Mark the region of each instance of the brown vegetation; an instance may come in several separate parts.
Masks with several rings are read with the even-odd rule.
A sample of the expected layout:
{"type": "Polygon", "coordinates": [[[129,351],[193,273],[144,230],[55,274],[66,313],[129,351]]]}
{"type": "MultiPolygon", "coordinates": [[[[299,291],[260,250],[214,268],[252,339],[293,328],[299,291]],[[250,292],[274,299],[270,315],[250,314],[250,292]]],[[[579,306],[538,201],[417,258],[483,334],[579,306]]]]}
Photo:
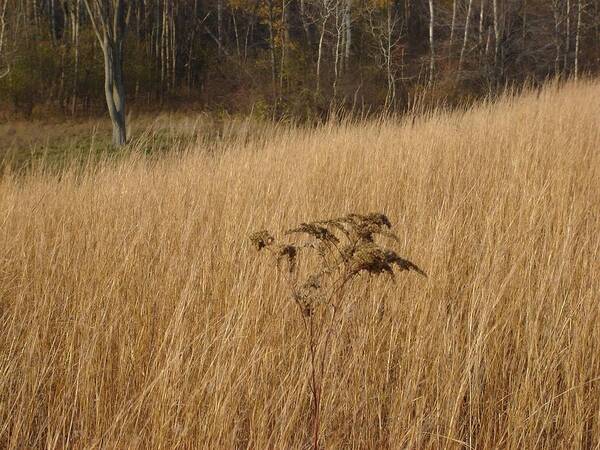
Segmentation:
{"type": "Polygon", "coordinates": [[[399,241],[398,237],[391,231],[392,225],[387,216],[381,213],[359,214],[352,213],[342,217],[305,223],[285,232],[283,238],[277,239],[267,230],[253,233],[249,238],[259,251],[264,250],[271,255],[275,266],[283,273],[287,282],[291,299],[295,302],[303,325],[311,371],[307,376],[312,396],[313,450],[320,449],[321,403],[330,354],[340,333],[342,320],[353,305],[346,296],[350,284],[363,272],[372,275],[388,274],[395,281],[394,266],[401,271],[414,271],[426,277],[424,272],[413,263],[400,257],[395,251],[384,247],[378,241],[383,238],[399,241]]]}
{"type": "Polygon", "coordinates": [[[308,353],[296,304],[286,296],[286,280],[268,262],[259,260],[247,236],[256,229],[289,229],[310,218],[346,216],[350,212],[384,211],[399,237],[393,248],[426,270],[427,277],[397,276],[396,283],[362,274],[346,289],[347,305],[328,356],[321,405],[320,445],[325,448],[596,448],[600,443],[600,233],[600,104],[600,85],[584,82],[451,113],[439,112],[409,119],[333,124],[311,129],[268,125],[261,134],[231,133],[228,139],[198,142],[183,153],[154,159],[137,152],[121,160],[68,169],[57,175],[39,170],[28,175],[3,174],[0,186],[0,448],[307,448],[312,440],[308,353]]]}

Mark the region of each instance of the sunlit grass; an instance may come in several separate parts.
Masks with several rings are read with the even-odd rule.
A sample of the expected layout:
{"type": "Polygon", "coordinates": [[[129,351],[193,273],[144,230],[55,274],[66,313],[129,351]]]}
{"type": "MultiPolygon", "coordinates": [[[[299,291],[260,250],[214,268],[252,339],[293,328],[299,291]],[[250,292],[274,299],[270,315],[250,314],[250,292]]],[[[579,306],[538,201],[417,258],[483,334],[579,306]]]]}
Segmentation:
{"type": "Polygon", "coordinates": [[[307,374],[310,368],[301,319],[281,277],[267,262],[258,262],[247,235],[259,229],[283,230],[312,219],[382,211],[395,226],[398,253],[418,263],[429,277],[398,277],[396,284],[363,276],[346,294],[350,305],[329,355],[321,408],[321,446],[328,448],[595,448],[600,442],[600,126],[600,85],[583,83],[502,100],[465,111],[405,119],[333,124],[309,129],[269,125],[246,132],[242,121],[215,137],[181,143],[181,151],[158,158],[146,155],[153,133],[138,134],[139,143],[120,159],[47,172],[41,166],[26,175],[3,174],[0,190],[0,448],[308,448],[311,444],[311,397],[307,374]]]}

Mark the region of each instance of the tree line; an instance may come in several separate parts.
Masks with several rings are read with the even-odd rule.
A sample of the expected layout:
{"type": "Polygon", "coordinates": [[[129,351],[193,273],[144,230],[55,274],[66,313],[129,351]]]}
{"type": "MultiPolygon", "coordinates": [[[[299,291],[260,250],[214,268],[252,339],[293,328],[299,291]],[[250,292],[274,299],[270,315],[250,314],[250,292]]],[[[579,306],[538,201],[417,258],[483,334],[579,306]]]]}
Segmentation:
{"type": "Polygon", "coordinates": [[[249,112],[274,117],[308,118],[325,115],[334,107],[365,111],[402,110],[417,96],[450,103],[490,93],[502,86],[530,81],[536,83],[555,76],[574,78],[600,69],[600,0],[0,0],[0,102],[3,110],[30,116],[37,108],[53,108],[72,115],[95,111],[107,104],[114,122],[124,121],[125,99],[141,108],[184,104],[197,105],[205,109],[249,112]]]}

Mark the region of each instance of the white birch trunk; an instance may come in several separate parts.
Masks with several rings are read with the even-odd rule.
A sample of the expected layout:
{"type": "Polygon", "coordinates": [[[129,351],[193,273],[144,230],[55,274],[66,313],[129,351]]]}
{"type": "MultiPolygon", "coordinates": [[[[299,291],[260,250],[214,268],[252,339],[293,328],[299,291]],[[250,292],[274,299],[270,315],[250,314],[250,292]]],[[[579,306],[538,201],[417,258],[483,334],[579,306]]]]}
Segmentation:
{"type": "Polygon", "coordinates": [[[479,44],[481,48],[483,44],[484,24],[484,18],[485,14],[486,0],[481,0],[480,8],[479,27],[479,44]]]}
{"type": "Polygon", "coordinates": [[[353,0],[348,0],[346,6],[344,18],[345,22],[345,30],[346,34],[345,39],[345,59],[347,65],[350,58],[351,52],[352,39],[351,16],[351,1],[353,0]]]}
{"type": "Polygon", "coordinates": [[[576,81],[579,77],[579,62],[580,42],[581,38],[582,16],[582,11],[584,7],[583,0],[578,0],[577,23],[576,39],[575,44],[574,75],[576,81]]]}
{"type": "Polygon", "coordinates": [[[392,5],[388,3],[387,14],[387,38],[386,61],[386,65],[388,84],[388,91],[386,97],[386,110],[393,105],[395,101],[396,92],[395,85],[395,79],[392,67],[392,48],[393,30],[394,26],[392,18],[392,5]]]}
{"type": "Polygon", "coordinates": [[[429,30],[430,57],[429,78],[430,85],[434,79],[435,65],[435,47],[434,34],[435,14],[433,0],[429,0],[429,14],[430,12],[429,30]]]}
{"type": "Polygon", "coordinates": [[[570,18],[571,14],[571,0],[566,0],[566,28],[565,45],[565,49],[563,66],[565,71],[567,71],[569,66],[570,40],[571,42],[571,22],[570,18]]]}
{"type": "Polygon", "coordinates": [[[558,76],[561,71],[560,67],[561,55],[560,30],[560,21],[559,4],[558,0],[553,0],[553,5],[554,27],[554,35],[556,52],[555,59],[555,75],[558,76]]]}
{"type": "Polygon", "coordinates": [[[328,20],[329,15],[328,14],[323,18],[322,22],[319,41],[318,48],[317,62],[316,69],[316,95],[318,96],[320,92],[320,84],[321,64],[322,58],[324,37],[326,29],[326,25],[328,20]]]}
{"type": "Polygon", "coordinates": [[[449,58],[451,58],[455,33],[456,24],[457,10],[457,0],[453,0],[452,7],[452,13],[451,28],[449,42],[449,58]]]}
{"type": "Polygon", "coordinates": [[[469,0],[468,5],[467,15],[465,21],[465,27],[463,39],[463,42],[459,59],[458,68],[458,77],[460,78],[466,52],[469,36],[470,20],[471,16],[472,6],[473,0],[469,0]]]}
{"type": "Polygon", "coordinates": [[[498,74],[499,63],[500,51],[500,46],[502,37],[500,21],[499,14],[498,0],[493,0],[493,10],[494,32],[495,37],[494,58],[494,70],[497,76],[498,74]]]}
{"type": "Polygon", "coordinates": [[[75,9],[74,13],[72,15],[72,21],[74,53],[74,73],[73,86],[72,99],[71,110],[72,114],[75,114],[77,105],[78,87],[79,65],[79,39],[80,17],[80,0],[76,0],[75,9]]]}

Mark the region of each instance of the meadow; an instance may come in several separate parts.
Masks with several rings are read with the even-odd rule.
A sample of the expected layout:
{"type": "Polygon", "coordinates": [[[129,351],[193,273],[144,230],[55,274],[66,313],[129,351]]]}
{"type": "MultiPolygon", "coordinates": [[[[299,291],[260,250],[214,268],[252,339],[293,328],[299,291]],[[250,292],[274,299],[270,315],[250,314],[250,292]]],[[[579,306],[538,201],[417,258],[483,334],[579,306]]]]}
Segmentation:
{"type": "Polygon", "coordinates": [[[303,222],[355,213],[385,212],[399,238],[394,250],[422,267],[428,277],[402,271],[395,281],[363,274],[351,281],[344,298],[345,307],[327,359],[321,409],[320,447],[330,449],[518,449],[600,449],[600,84],[591,80],[512,95],[453,112],[441,110],[395,118],[335,122],[311,128],[281,124],[251,126],[238,121],[222,133],[201,134],[178,144],[179,151],[148,155],[154,134],[149,130],[121,157],[66,164],[59,171],[36,164],[24,172],[5,168],[0,180],[0,448],[304,449],[312,446],[310,367],[304,327],[279,271],[253,247],[248,235],[260,229],[285,230],[303,222]]]}

